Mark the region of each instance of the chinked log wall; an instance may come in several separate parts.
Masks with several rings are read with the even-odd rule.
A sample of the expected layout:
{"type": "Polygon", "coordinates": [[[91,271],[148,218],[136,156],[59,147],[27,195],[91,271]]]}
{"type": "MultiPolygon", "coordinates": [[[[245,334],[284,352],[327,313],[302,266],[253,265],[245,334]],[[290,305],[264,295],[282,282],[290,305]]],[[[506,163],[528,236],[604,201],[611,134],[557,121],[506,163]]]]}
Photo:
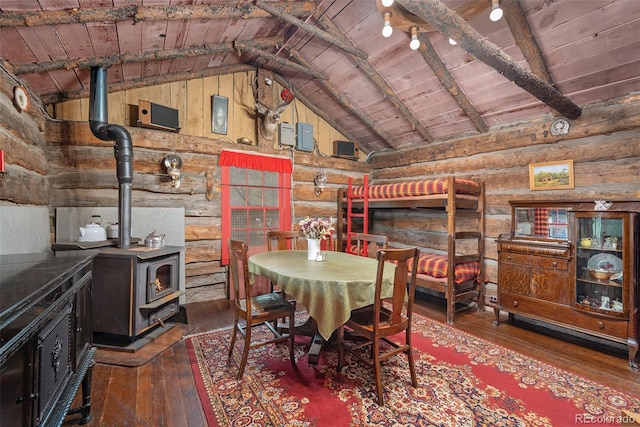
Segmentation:
{"type": "MultiPolygon", "coordinates": [[[[215,141],[205,138],[138,128],[129,128],[134,146],[134,177],[132,193],[134,207],[185,207],[186,274],[187,302],[197,300],[207,287],[225,283],[225,269],[221,264],[221,216],[219,154],[224,149],[255,151],[256,147],[249,147],[239,144],[215,141]],[[162,159],[173,149],[183,159],[182,184],[177,190],[172,188],[171,182],[161,167],[162,159]],[[213,176],[213,197],[210,202],[206,197],[208,171],[213,176]]],[[[48,122],[47,137],[52,146],[48,156],[51,168],[50,181],[52,209],[61,206],[117,206],[118,194],[112,143],[99,140],[92,135],[87,122],[48,122]]],[[[348,160],[296,152],[294,161],[293,188],[295,222],[305,216],[333,216],[336,210],[337,187],[347,185],[348,176],[360,176],[369,170],[367,165],[348,160]],[[319,195],[314,194],[313,177],[318,168],[324,168],[328,175],[328,188],[319,195]]],[[[263,148],[262,153],[286,155],[286,151],[263,148]]]]}
{"type": "MultiPolygon", "coordinates": [[[[549,134],[549,126],[555,117],[550,117],[499,129],[493,129],[487,134],[434,143],[421,147],[373,157],[371,164],[373,178],[381,181],[417,177],[441,176],[451,174],[472,178],[485,183],[485,253],[488,295],[495,294],[497,274],[497,246],[495,240],[502,233],[509,233],[511,226],[510,200],[556,200],[560,201],[595,200],[640,200],[640,94],[634,94],[605,105],[586,107],[579,119],[572,121],[569,134],[558,137],[549,134]],[[573,159],[575,188],[570,190],[534,191],[529,190],[529,164],[573,159]]],[[[389,239],[422,246],[425,234],[420,212],[402,213],[387,211],[376,215],[377,232],[389,235],[389,239]]],[[[440,242],[446,246],[446,238],[440,242]]]]}

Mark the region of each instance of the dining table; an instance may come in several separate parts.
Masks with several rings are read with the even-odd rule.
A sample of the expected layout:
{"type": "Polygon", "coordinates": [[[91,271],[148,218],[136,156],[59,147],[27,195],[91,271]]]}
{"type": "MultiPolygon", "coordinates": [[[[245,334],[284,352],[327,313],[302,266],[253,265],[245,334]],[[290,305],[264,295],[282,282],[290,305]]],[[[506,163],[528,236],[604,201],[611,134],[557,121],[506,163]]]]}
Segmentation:
{"type": "MultiPolygon", "coordinates": [[[[308,354],[308,363],[314,365],[318,363],[321,349],[325,342],[329,340],[334,332],[350,318],[351,311],[373,304],[375,296],[375,286],[378,263],[377,259],[342,252],[328,251],[323,261],[308,260],[306,250],[283,250],[257,253],[250,256],[248,260],[248,269],[250,274],[262,276],[270,280],[287,294],[292,296],[306,308],[315,325],[314,336],[308,354]]],[[[390,263],[384,271],[382,286],[382,298],[392,297],[395,265],[390,263]]]]}

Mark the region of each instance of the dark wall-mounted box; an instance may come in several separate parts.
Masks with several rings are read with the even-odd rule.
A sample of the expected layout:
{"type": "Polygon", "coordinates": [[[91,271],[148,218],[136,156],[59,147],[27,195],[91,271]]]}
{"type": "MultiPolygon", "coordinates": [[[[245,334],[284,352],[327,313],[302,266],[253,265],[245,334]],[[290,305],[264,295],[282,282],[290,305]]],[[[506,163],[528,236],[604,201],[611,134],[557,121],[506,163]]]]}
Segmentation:
{"type": "Polygon", "coordinates": [[[138,107],[138,120],[137,125],[140,127],[177,132],[179,132],[180,129],[178,121],[178,110],[167,107],[147,101],[140,100],[138,107]]]}

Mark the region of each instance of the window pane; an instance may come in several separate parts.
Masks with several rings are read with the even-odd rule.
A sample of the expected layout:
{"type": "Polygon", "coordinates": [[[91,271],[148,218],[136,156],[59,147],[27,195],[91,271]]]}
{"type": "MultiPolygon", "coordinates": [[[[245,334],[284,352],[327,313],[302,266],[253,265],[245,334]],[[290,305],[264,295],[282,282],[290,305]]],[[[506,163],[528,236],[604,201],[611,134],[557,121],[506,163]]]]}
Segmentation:
{"type": "Polygon", "coordinates": [[[264,186],[267,187],[277,187],[278,185],[278,173],[276,172],[264,172],[264,186]]]}
{"type": "Polygon", "coordinates": [[[243,229],[247,227],[247,213],[245,210],[237,209],[232,209],[231,214],[231,230],[243,229]]]}
{"type": "Polygon", "coordinates": [[[275,189],[265,189],[264,192],[264,206],[267,207],[277,207],[278,205],[278,190],[274,188],[275,189]]]}
{"type": "Polygon", "coordinates": [[[246,187],[242,186],[243,187],[230,187],[230,200],[231,206],[247,206],[246,197],[246,187]]]}
{"type": "Polygon", "coordinates": [[[250,234],[249,245],[251,247],[266,246],[266,234],[264,230],[252,230],[248,233],[250,234]]]}
{"type": "Polygon", "coordinates": [[[248,171],[247,169],[247,181],[248,185],[253,186],[261,187],[263,184],[263,173],[262,171],[249,169],[248,171]]]}
{"type": "Polygon", "coordinates": [[[247,227],[254,228],[264,229],[263,210],[249,210],[248,213],[250,221],[247,227]]]}
{"type": "Polygon", "coordinates": [[[230,185],[245,185],[246,183],[246,170],[244,169],[234,167],[230,167],[230,185]]]}
{"type": "Polygon", "coordinates": [[[262,196],[262,189],[260,188],[248,188],[248,200],[246,204],[248,206],[262,206],[263,201],[262,196]]]}
{"type": "Polygon", "coordinates": [[[267,209],[265,213],[266,215],[266,230],[280,230],[280,213],[278,209],[267,209]]]}

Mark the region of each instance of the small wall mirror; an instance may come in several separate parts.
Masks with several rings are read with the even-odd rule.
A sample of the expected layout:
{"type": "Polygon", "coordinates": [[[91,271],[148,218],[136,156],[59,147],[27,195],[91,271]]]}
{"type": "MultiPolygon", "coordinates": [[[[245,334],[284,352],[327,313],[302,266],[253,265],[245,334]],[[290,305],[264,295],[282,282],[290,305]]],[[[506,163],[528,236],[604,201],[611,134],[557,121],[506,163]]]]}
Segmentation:
{"type": "Polygon", "coordinates": [[[513,232],[515,236],[526,237],[568,240],[569,236],[568,227],[568,208],[548,207],[516,207],[514,210],[514,216],[513,221],[514,227],[513,232]]]}

